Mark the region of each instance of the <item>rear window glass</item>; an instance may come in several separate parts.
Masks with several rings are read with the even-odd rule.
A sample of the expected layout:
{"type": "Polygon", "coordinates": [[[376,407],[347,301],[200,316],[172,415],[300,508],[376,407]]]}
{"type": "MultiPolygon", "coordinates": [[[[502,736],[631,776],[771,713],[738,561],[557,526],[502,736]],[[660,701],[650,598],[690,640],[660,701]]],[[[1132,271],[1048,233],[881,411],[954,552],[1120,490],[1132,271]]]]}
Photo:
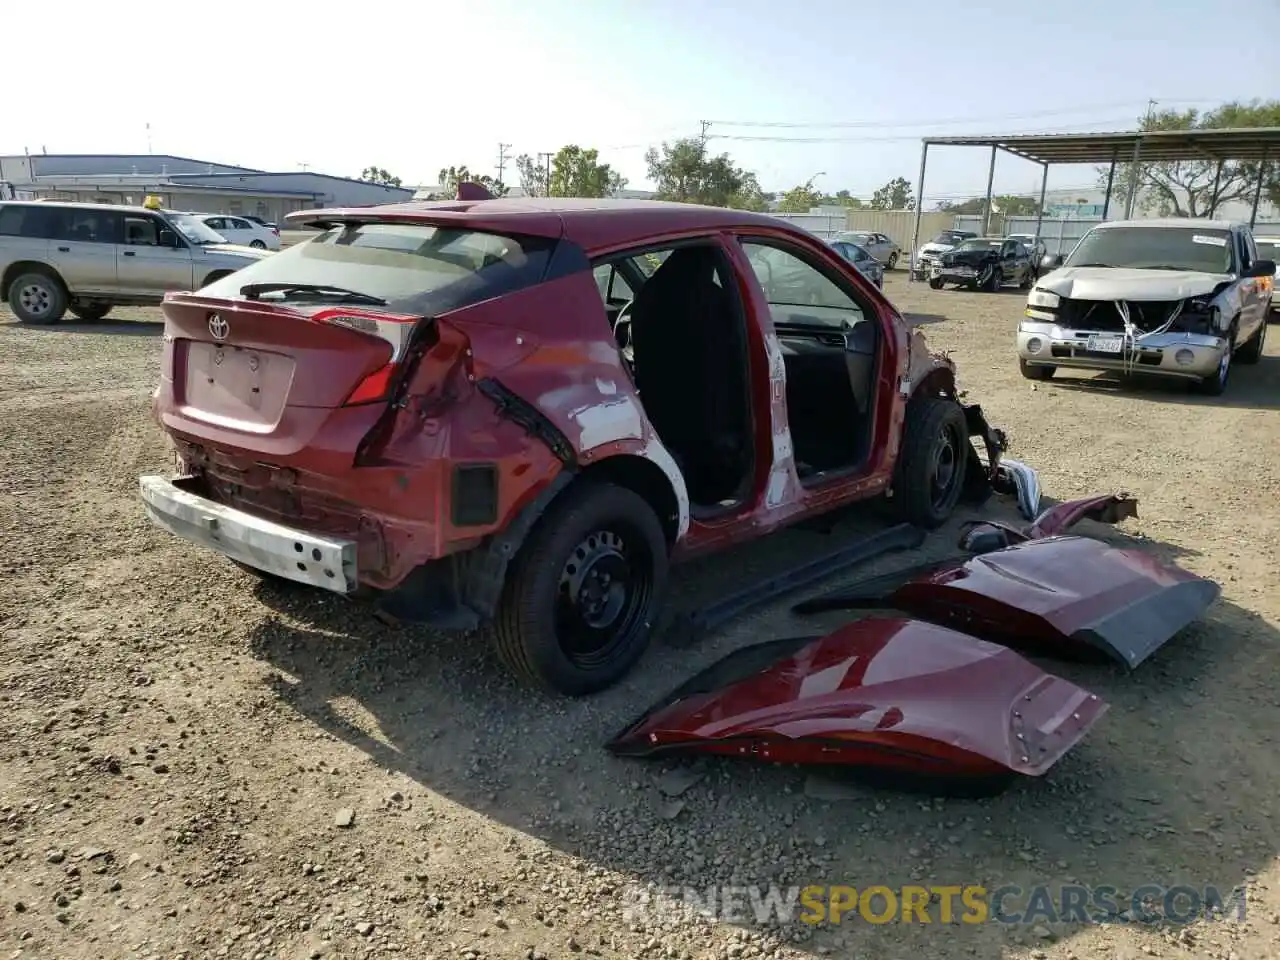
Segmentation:
{"type": "MultiPolygon", "coordinates": [[[[386,223],[354,223],[335,226],[310,239],[243,268],[203,289],[201,293],[217,297],[240,297],[240,288],[251,283],[292,283],[338,287],[384,299],[389,310],[416,315],[441,313],[538,283],[544,276],[556,241],[418,224],[386,223]]],[[[262,301],[280,301],[282,294],[262,294],[262,301]]]]}

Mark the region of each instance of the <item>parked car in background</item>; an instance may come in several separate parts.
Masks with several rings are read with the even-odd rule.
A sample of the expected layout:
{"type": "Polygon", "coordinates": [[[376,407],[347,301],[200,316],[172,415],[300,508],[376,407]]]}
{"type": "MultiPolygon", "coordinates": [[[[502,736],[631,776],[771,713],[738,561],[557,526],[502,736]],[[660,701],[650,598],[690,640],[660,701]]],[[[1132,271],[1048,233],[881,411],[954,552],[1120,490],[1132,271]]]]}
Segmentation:
{"type": "Polygon", "coordinates": [[[853,243],[866,251],[878,262],[884,265],[889,269],[895,269],[901,253],[899,246],[887,236],[881,233],[858,231],[846,231],[836,234],[833,240],[853,243]]]}
{"type": "Polygon", "coordinates": [[[1040,271],[1047,252],[1047,245],[1034,234],[1015,233],[1008,235],[1008,239],[1018,240],[1030,252],[1033,274],[1038,277],[1040,271]]]}
{"type": "Polygon", "coordinates": [[[1247,225],[1228,222],[1180,218],[1105,222],[1088,231],[1058,269],[1039,279],[1029,295],[1015,341],[1021,374],[1031,379],[1048,380],[1059,367],[1160,375],[1186,379],[1208,394],[1219,395],[1226,389],[1233,359],[1252,365],[1262,357],[1276,266],[1275,260],[1262,257],[1247,225]]]}
{"type": "MultiPolygon", "coordinates": [[[[1264,237],[1255,237],[1255,242],[1260,259],[1266,259],[1276,262],[1280,262],[1280,237],[1274,236],[1266,236],[1264,237]]],[[[1280,310],[1280,299],[1276,299],[1275,282],[1274,276],[1270,282],[1269,286],[1272,296],[1269,308],[1269,323],[1280,310]]]]}
{"type": "Polygon", "coordinates": [[[177,477],[140,477],[140,496],[152,521],[263,576],[368,599],[388,617],[462,631],[493,624],[498,654],[519,676],[564,694],[581,695],[611,686],[637,663],[660,616],[669,566],[883,493],[900,516],[930,529],[948,520],[965,491],[993,476],[1005,439],[958,397],[955,370],[850,263],[813,234],[761,213],[649,201],[592,206],[571,200],[487,199],[295,213],[290,222],[322,231],[198,292],[171,295],[164,303],[166,348],[153,409],[181,459],[177,477]],[[987,445],[987,464],[975,450],[975,435],[987,445]]]}
{"type": "Polygon", "coordinates": [[[32,324],[56,324],[68,310],[78,318],[92,322],[104,318],[115,305],[158,305],[168,291],[192,291],[269,255],[264,251],[231,245],[196,216],[141,207],[47,201],[0,202],[0,294],[21,321],[32,324]]]}
{"type": "Polygon", "coordinates": [[[934,290],[949,285],[994,292],[1007,284],[1014,284],[1022,288],[1029,288],[1034,279],[1030,251],[1018,241],[1002,237],[974,237],[962,241],[954,248],[941,254],[930,270],[929,284],[934,290]]]}
{"type": "Polygon", "coordinates": [[[927,279],[931,269],[938,261],[940,255],[964,240],[976,237],[977,233],[970,231],[949,230],[941,232],[930,241],[921,246],[916,255],[912,275],[913,279],[927,279]]]}
{"type": "Polygon", "coordinates": [[[199,214],[205,225],[225,237],[228,241],[239,245],[262,249],[277,251],[281,248],[281,238],[277,229],[269,227],[250,218],[226,215],[211,215],[199,214]]]}
{"type": "Polygon", "coordinates": [[[254,215],[244,215],[244,218],[267,228],[278,232],[278,224],[263,219],[254,215]]]}
{"type": "Polygon", "coordinates": [[[840,255],[850,263],[879,288],[883,288],[884,274],[884,267],[868,252],[853,242],[838,240],[833,240],[829,243],[840,255]]]}

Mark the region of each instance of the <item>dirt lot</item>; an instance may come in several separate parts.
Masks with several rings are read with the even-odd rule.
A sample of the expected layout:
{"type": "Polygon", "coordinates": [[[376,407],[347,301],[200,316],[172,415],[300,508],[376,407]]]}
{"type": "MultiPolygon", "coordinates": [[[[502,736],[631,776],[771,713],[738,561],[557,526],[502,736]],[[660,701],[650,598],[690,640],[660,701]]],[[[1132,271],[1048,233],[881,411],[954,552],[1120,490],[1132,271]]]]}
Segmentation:
{"type": "MultiPolygon", "coordinates": [[[[1033,386],[1018,376],[1010,343],[1023,298],[909,288],[899,272],[888,285],[902,309],[935,318],[928,336],[958,359],[965,383],[1056,499],[1126,489],[1140,498],[1141,520],[1087,531],[1141,543],[1223,583],[1224,597],[1207,618],[1131,675],[1096,667],[1049,666],[1111,700],[1112,712],[1047,778],[986,801],[955,801],[858,790],[834,802],[809,796],[802,770],[713,763],[677,800],[662,796],[664,766],[612,760],[599,743],[683,677],[736,646],[797,628],[782,609],[747,621],[692,652],[655,647],[630,682],[588,702],[551,702],[511,684],[481,643],[380,627],[340,600],[269,589],[214,556],[189,548],[145,522],[135,496],[137,474],[169,469],[166,447],[147,413],[160,347],[157,312],[139,309],[100,327],[21,328],[0,314],[0,543],[0,630],[0,957],[565,957],[995,957],[1275,957],[1280,951],[1276,746],[1280,739],[1277,548],[1280,537],[1280,357],[1238,369],[1224,399],[1196,399],[1176,387],[1124,387],[1070,378],[1033,386]],[[990,887],[1074,882],[1132,890],[1146,883],[1250,887],[1246,921],[1173,927],[1026,925],[869,924],[850,916],[840,925],[717,923],[667,910],[631,910],[633,885],[980,884],[990,887]]],[[[685,569],[677,587],[687,603],[755,570],[830,543],[821,534],[790,532],[733,559],[685,569]]],[[[932,537],[934,551],[948,550],[954,530],[932,537]]]]}

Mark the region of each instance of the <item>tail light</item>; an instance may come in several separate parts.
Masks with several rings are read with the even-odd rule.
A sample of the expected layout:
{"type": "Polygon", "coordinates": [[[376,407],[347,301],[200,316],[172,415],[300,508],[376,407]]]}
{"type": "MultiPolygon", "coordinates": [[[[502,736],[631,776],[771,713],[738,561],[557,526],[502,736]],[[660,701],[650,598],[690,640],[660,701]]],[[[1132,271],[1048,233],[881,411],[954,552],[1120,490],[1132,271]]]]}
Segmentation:
{"type": "Polygon", "coordinates": [[[271,226],[271,231],[275,236],[279,237],[280,235],[278,228],[272,227],[271,226]]]}
{"type": "Polygon", "coordinates": [[[351,406],[386,401],[392,393],[419,317],[338,309],[319,312],[312,319],[316,322],[345,327],[380,339],[387,343],[391,351],[389,359],[385,364],[365,377],[354,389],[345,401],[344,406],[351,406]]]}

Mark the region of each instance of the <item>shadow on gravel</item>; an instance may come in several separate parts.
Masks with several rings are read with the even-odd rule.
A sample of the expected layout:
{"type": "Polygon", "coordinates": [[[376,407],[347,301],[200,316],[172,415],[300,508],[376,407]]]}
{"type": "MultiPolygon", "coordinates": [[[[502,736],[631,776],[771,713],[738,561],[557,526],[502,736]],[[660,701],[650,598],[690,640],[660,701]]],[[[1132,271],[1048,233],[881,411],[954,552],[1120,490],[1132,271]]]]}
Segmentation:
{"type": "Polygon", "coordinates": [[[61,323],[50,325],[20,325],[24,329],[35,333],[54,334],[102,334],[116,336],[132,336],[157,337],[162,335],[164,328],[162,323],[139,321],[124,321],[116,323],[107,321],[92,323],[61,323]]]}
{"type": "Polygon", "coordinates": [[[1234,364],[1225,393],[1216,397],[1195,393],[1188,382],[1159,377],[1141,376],[1124,377],[1108,372],[1090,376],[1085,372],[1059,370],[1053,379],[1039,384],[1039,389],[1059,389],[1084,392],[1099,396],[1111,396],[1127,401],[1137,398],[1145,400],[1201,406],[1274,410],[1280,408],[1280,357],[1264,355],[1256,365],[1234,364]]]}
{"type": "MultiPolygon", "coordinates": [[[[1225,600],[1131,675],[1112,667],[1042,661],[1042,665],[1109,699],[1112,708],[1086,740],[1045,777],[988,800],[947,800],[859,788],[837,803],[814,798],[802,770],[727,761],[686,764],[614,760],[600,747],[604,740],[680,682],[739,645],[852,620],[852,613],[795,618],[785,605],[739,623],[692,650],[675,651],[656,643],[632,677],[595,698],[559,701],[518,686],[496,665],[483,639],[383,629],[342,601],[263,586],[262,598],[294,621],[267,620],[251,633],[255,655],[281,670],[277,695],[303,718],[364,751],[381,767],[404,772],[432,791],[599,866],[624,872],[640,884],[689,887],[705,897],[708,885],[803,887],[810,884],[907,885],[1051,886],[1073,883],[1116,887],[1124,910],[1132,891],[1145,884],[1215,886],[1224,894],[1274,860],[1280,840],[1271,763],[1280,715],[1270,684],[1280,670],[1280,635],[1259,617],[1225,600]],[[680,765],[700,779],[675,799],[662,796],[663,772],[680,765]],[[333,705],[349,697],[371,714],[377,731],[362,730],[341,718],[333,705]]],[[[941,923],[935,904],[931,923],[871,925],[851,914],[842,924],[810,927],[793,918],[787,929],[808,950],[843,956],[996,956],[1007,946],[1078,934],[1084,926],[941,923]]],[[[682,567],[672,603],[698,603],[763,568],[781,565],[852,534],[864,520],[851,519],[830,535],[789,530],[723,558],[682,567]]],[[[880,573],[952,552],[958,520],[916,553],[891,555],[845,579],[880,573]]],[[[1173,556],[1175,548],[1086,522],[1077,531],[1173,556]]],[[[1025,898],[1007,898],[1007,911],[1025,909],[1025,898]]],[[[1002,503],[984,513],[1013,519],[1002,503]]]]}

